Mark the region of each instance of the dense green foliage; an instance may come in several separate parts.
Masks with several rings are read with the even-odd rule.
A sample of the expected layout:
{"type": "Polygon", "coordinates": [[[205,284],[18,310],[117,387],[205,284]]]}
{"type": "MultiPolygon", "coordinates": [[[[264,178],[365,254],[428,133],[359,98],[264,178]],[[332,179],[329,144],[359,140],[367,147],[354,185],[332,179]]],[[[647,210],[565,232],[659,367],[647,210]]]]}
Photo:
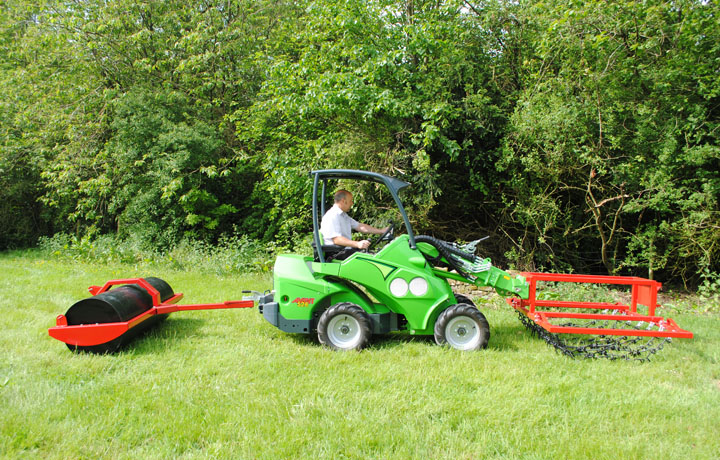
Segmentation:
{"type": "MultiPolygon", "coordinates": [[[[415,184],[404,197],[419,231],[451,239],[471,239],[491,234],[487,254],[520,267],[637,274],[678,282],[715,284],[720,272],[720,16],[719,1],[511,2],[503,1],[279,0],[142,2],[134,0],[104,1],[8,0],[0,10],[0,248],[33,245],[39,236],[63,232],[79,236],[113,234],[156,248],[172,248],[184,240],[214,242],[226,235],[297,245],[309,230],[309,169],[320,167],[363,168],[398,176],[415,184]]],[[[372,188],[357,188],[362,220],[377,218],[372,188]]]]}

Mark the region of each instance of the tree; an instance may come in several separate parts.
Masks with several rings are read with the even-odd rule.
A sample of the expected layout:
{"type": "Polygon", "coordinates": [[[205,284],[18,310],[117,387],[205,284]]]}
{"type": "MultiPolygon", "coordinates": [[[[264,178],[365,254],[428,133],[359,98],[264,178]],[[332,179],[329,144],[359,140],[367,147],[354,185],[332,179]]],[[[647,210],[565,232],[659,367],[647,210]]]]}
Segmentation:
{"type": "MultiPolygon", "coordinates": [[[[507,195],[508,202],[517,203],[521,223],[535,222],[533,237],[557,249],[564,240],[569,250],[593,247],[609,273],[630,267],[643,267],[652,278],[661,269],[664,277],[678,276],[685,280],[711,265],[717,269],[719,234],[718,196],[719,192],[718,132],[719,82],[716,64],[708,64],[708,56],[719,55],[718,2],[688,2],[641,4],[630,2],[596,3],[541,3],[533,9],[542,30],[531,64],[533,71],[513,117],[512,130],[506,140],[506,169],[521,171],[522,177],[507,195]],[[538,202],[541,188],[545,199],[538,202]]],[[[574,260],[572,266],[582,267],[582,260],[574,260]]]]}
{"type": "MultiPolygon", "coordinates": [[[[294,229],[306,230],[309,222],[306,206],[309,187],[307,172],[312,167],[341,167],[370,169],[401,176],[414,184],[411,194],[406,196],[414,220],[422,227],[433,227],[429,217],[443,189],[461,168],[470,173],[468,191],[488,194],[494,176],[474,173],[478,171],[492,171],[503,123],[501,94],[492,82],[488,34],[466,13],[462,2],[410,1],[325,1],[306,3],[307,15],[300,27],[296,21],[288,24],[287,39],[271,58],[267,80],[255,106],[237,113],[242,138],[253,145],[252,150],[263,156],[263,167],[269,176],[262,186],[278,200],[271,216],[286,223],[286,233],[292,234],[294,229]]],[[[447,202],[452,202],[458,197],[449,196],[447,202]]]]}
{"type": "Polygon", "coordinates": [[[242,162],[245,147],[239,143],[228,115],[238,108],[250,104],[264,77],[255,57],[261,52],[276,21],[274,14],[284,6],[281,2],[265,1],[241,2],[110,2],[48,2],[38,26],[65,39],[69,68],[81,69],[78,73],[59,72],[57,86],[82,86],[68,102],[73,106],[73,116],[62,120],[61,141],[51,148],[49,167],[42,172],[48,187],[45,203],[56,206],[85,232],[117,232],[122,236],[133,235],[149,245],[171,245],[184,237],[213,239],[232,228],[232,224],[257,213],[248,198],[253,193],[254,183],[261,175],[255,162],[242,162]]]}

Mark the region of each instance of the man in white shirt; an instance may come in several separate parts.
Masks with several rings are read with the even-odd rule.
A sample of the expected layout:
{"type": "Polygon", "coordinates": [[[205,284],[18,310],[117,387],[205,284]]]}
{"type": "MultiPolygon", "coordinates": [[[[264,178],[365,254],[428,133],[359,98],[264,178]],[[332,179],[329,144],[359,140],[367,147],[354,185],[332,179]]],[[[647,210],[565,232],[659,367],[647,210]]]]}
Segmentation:
{"type": "MultiPolygon", "coordinates": [[[[338,190],[334,196],[334,206],[326,212],[322,218],[320,230],[323,236],[324,244],[328,245],[332,244],[358,250],[366,249],[370,246],[370,241],[366,239],[354,241],[351,234],[352,230],[369,234],[383,234],[389,227],[379,229],[367,224],[361,223],[350,217],[347,213],[353,205],[353,196],[348,190],[338,190]]],[[[344,258],[350,255],[353,251],[345,251],[344,258]]]]}

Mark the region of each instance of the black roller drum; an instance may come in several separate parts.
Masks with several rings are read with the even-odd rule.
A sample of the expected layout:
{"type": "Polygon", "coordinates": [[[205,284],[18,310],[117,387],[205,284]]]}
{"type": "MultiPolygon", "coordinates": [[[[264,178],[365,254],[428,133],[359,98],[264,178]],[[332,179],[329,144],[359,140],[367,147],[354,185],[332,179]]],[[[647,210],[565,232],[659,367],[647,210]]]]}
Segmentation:
{"type": "MultiPolygon", "coordinates": [[[[71,306],[65,315],[68,326],[87,324],[122,322],[128,321],[147,311],[153,306],[152,297],[145,289],[138,285],[124,285],[77,302],[71,306]]],[[[165,319],[168,315],[155,315],[130,329],[121,336],[103,344],[91,346],[80,346],[68,345],[68,348],[97,353],[103,353],[114,352],[133,339],[165,319]]],[[[174,295],[172,288],[163,280],[152,276],[144,279],[159,292],[161,301],[165,301],[174,295]]]]}

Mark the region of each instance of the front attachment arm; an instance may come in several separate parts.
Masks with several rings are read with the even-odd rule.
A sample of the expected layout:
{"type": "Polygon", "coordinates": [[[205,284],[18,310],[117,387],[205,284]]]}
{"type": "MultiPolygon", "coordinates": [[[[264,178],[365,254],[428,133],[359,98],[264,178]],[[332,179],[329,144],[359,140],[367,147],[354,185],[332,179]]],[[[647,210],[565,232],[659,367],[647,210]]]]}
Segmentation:
{"type": "Polygon", "coordinates": [[[463,246],[441,240],[428,236],[416,236],[418,248],[429,263],[435,267],[448,268],[450,271],[435,270],[437,275],[479,286],[489,286],[495,288],[498,293],[505,296],[511,295],[522,298],[527,298],[529,294],[529,287],[524,277],[520,276],[514,276],[505,271],[493,266],[489,258],[482,259],[467,250],[474,251],[479,240],[463,246]],[[456,271],[457,275],[453,275],[452,271],[456,271]]]}

